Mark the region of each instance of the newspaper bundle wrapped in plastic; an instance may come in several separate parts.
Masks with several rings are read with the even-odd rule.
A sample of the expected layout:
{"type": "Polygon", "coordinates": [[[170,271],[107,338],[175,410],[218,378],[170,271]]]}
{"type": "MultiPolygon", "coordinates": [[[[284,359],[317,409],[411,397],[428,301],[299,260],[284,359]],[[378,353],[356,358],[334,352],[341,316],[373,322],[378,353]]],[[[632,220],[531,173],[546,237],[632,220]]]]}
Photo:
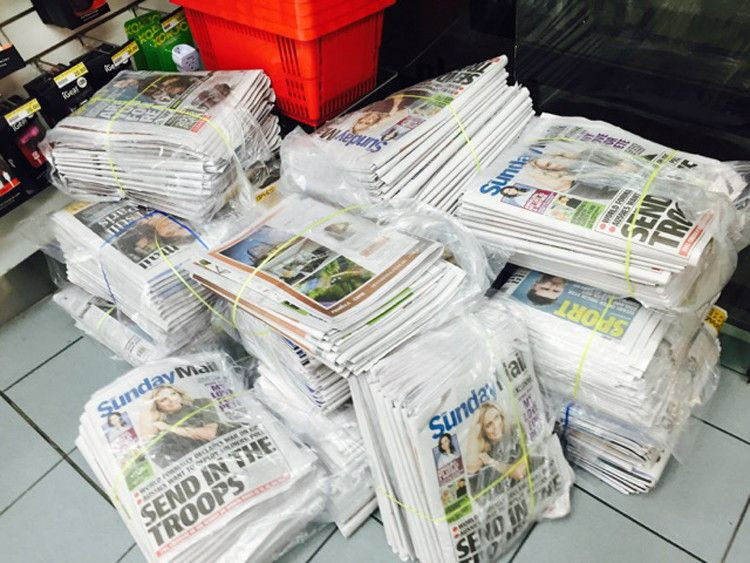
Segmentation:
{"type": "Polygon", "coordinates": [[[182,270],[184,263],[198,253],[201,246],[207,244],[189,224],[162,213],[123,201],[108,203],[90,203],[76,202],[51,216],[52,229],[62,249],[69,281],[95,296],[113,303],[113,309],[107,314],[121,314],[137,324],[155,346],[174,351],[189,342],[210,324],[210,314],[204,300],[211,297],[209,292],[190,280],[188,274],[182,270]]]}
{"type": "Polygon", "coordinates": [[[603,291],[555,276],[519,268],[506,282],[501,292],[526,320],[536,370],[554,412],[558,412],[569,459],[625,493],[646,492],[655,486],[681,435],[692,409],[709,397],[715,387],[719,350],[717,334],[701,322],[705,311],[674,317],[644,307],[632,299],[614,299],[603,291]]]}
{"type": "Polygon", "coordinates": [[[297,130],[287,136],[282,145],[282,170],[313,193],[317,185],[344,191],[348,197],[355,189],[361,202],[394,198],[413,198],[449,212],[454,210],[464,185],[480,165],[495,158],[516,136],[533,115],[529,93],[524,87],[508,85],[507,57],[498,56],[417,84],[325,124],[309,136],[297,130]]]}
{"type": "Polygon", "coordinates": [[[635,298],[647,305],[667,309],[696,309],[717,295],[735,268],[737,250],[748,242],[744,214],[731,205],[742,206],[747,194],[747,181],[739,171],[743,166],[670,150],[605,123],[578,118],[544,115],[534,119],[515,143],[469,185],[457,215],[488,246],[498,245],[514,252],[510,262],[635,298]]]}
{"type": "MultiPolygon", "coordinates": [[[[135,366],[164,358],[179,351],[154,341],[134,322],[125,315],[118,311],[116,304],[88,293],[81,288],[72,284],[66,284],[53,295],[53,300],[73,318],[78,328],[111,350],[118,357],[135,366]]],[[[210,349],[220,347],[220,341],[217,334],[210,330],[201,330],[196,339],[192,339],[180,349],[181,353],[210,349]]]]}
{"type": "Polygon", "coordinates": [[[523,326],[501,304],[481,300],[475,313],[468,313],[432,331],[426,332],[409,340],[365,374],[350,378],[356,413],[365,440],[388,542],[399,557],[433,562],[496,561],[538,518],[563,516],[569,511],[568,496],[573,477],[544,409],[523,326]]]}
{"type": "Polygon", "coordinates": [[[52,166],[52,181],[60,189],[81,200],[94,201],[117,201],[126,197],[137,204],[159,209],[202,224],[208,221],[238,189],[246,184],[245,171],[255,164],[268,160],[280,145],[278,117],[270,114],[275,98],[269,79],[261,70],[172,73],[145,71],[124,71],[95,94],[87,103],[48,132],[41,148],[52,166]]]}
{"type": "Polygon", "coordinates": [[[261,362],[258,369],[261,374],[274,381],[275,385],[293,389],[310,403],[325,413],[334,411],[350,399],[349,385],[343,377],[334,370],[309,355],[301,348],[289,340],[275,333],[264,323],[243,310],[237,309],[237,331],[246,350],[261,362]]]}
{"type": "Polygon", "coordinates": [[[311,405],[305,395],[282,379],[274,377],[274,373],[265,372],[261,369],[261,376],[255,383],[256,396],[273,411],[295,435],[317,454],[329,477],[327,493],[332,504],[329,508],[331,516],[344,536],[348,537],[365,521],[377,506],[370,472],[362,439],[352,405],[348,403],[325,413],[311,405]]]}
{"type": "Polygon", "coordinates": [[[326,507],[319,485],[320,474],[313,452],[292,440],[287,430],[240,385],[227,356],[216,352],[189,356],[169,358],[134,369],[94,394],[81,417],[77,445],[94,472],[148,561],[185,561],[198,562],[271,561],[313,528],[326,507]]]}
{"type": "Polygon", "coordinates": [[[443,214],[429,208],[415,209],[414,205],[339,208],[305,196],[294,194],[285,198],[262,217],[195,261],[190,267],[194,279],[230,301],[232,305],[232,320],[237,324],[235,311],[241,308],[293,343],[310,356],[344,376],[366,369],[424,326],[460,308],[469,300],[486,289],[492,279],[487,260],[478,244],[469,232],[443,214]]]}

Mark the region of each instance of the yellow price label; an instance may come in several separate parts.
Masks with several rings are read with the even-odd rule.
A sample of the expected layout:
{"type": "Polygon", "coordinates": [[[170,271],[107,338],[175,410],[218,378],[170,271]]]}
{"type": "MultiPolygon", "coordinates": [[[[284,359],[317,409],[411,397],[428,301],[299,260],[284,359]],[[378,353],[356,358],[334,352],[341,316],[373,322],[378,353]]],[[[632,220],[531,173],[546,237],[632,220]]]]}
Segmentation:
{"type": "Polygon", "coordinates": [[[717,306],[713,306],[709,312],[706,317],[705,321],[716,329],[717,333],[719,333],[728,317],[728,314],[726,310],[717,306]]]}
{"type": "Polygon", "coordinates": [[[138,45],[135,41],[131,41],[131,42],[114,54],[111,58],[112,62],[117,65],[121,64],[129,59],[136,53],[139,51],[138,45]]]}
{"type": "Polygon", "coordinates": [[[80,77],[89,72],[83,62],[81,62],[54,77],[54,81],[60,89],[76,80],[80,77]]]}
{"type": "Polygon", "coordinates": [[[180,24],[181,21],[185,19],[184,13],[180,12],[180,13],[174,15],[167,18],[167,19],[163,20],[161,25],[164,32],[168,31],[180,24]]]}
{"type": "Polygon", "coordinates": [[[36,98],[33,98],[8,113],[4,117],[8,124],[12,127],[22,120],[31,116],[40,110],[41,106],[36,98]]]}

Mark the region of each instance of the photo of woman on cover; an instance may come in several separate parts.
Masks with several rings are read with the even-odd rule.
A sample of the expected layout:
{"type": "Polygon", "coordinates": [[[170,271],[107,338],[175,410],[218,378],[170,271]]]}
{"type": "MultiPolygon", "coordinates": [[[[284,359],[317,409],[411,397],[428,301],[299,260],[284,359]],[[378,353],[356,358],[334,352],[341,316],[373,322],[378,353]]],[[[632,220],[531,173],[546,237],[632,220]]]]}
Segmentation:
{"type": "Polygon", "coordinates": [[[176,221],[166,216],[159,214],[155,214],[134,224],[126,231],[112,241],[112,245],[134,262],[137,263],[158,251],[156,241],[157,237],[161,247],[172,245],[180,246],[189,244],[195,241],[194,236],[176,221]]]}
{"type": "Polygon", "coordinates": [[[460,453],[458,449],[458,445],[456,439],[451,434],[446,432],[441,435],[438,439],[438,445],[433,449],[436,465],[438,469],[447,465],[455,460],[460,459],[460,453]]]}
{"type": "Polygon", "coordinates": [[[505,414],[497,402],[489,401],[482,404],[472,417],[465,457],[466,469],[469,476],[470,489],[474,495],[491,486],[509,487],[513,482],[524,478],[526,474],[526,463],[516,465],[522,456],[519,439],[516,431],[507,423],[505,414]],[[503,480],[499,478],[510,472],[503,480]]]}
{"type": "Polygon", "coordinates": [[[234,430],[237,426],[221,422],[216,407],[209,398],[191,398],[185,390],[173,385],[161,385],[139,400],[148,402],[148,407],[141,415],[139,422],[139,435],[144,445],[153,440],[146,452],[147,457],[162,468],[166,467],[201,446],[205,445],[221,435],[234,430]]]}

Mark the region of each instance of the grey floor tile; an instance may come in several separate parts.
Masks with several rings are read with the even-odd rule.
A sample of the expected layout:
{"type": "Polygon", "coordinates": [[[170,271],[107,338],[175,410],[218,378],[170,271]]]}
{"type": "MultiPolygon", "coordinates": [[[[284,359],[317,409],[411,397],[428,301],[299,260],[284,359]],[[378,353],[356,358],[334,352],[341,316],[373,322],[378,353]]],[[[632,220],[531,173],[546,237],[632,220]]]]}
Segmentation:
{"type": "Polygon", "coordinates": [[[346,540],[341,534],[335,533],[318,552],[312,560],[313,563],[340,563],[344,561],[360,561],[384,563],[391,561],[396,562],[400,561],[388,546],[382,525],[370,517],[365,524],[354,534],[346,540]]]}
{"type": "Polygon", "coordinates": [[[80,451],[76,447],[72,452],[68,453],[68,457],[73,464],[79,468],[96,483],[98,484],[98,480],[96,476],[91,468],[84,458],[80,451]]]}
{"type": "Polygon", "coordinates": [[[3,358],[2,370],[0,370],[0,389],[5,389],[31,370],[80,337],[82,333],[74,327],[72,318],[47,297],[0,328],[0,358],[3,358]]]}
{"type": "Polygon", "coordinates": [[[3,563],[48,563],[54,561],[74,561],[78,563],[96,563],[114,561],[132,544],[132,539],[115,510],[108,504],[66,463],[61,463],[0,517],[0,541],[3,563]]]}
{"type": "Polygon", "coordinates": [[[306,563],[321,547],[330,538],[339,533],[334,524],[330,524],[323,527],[303,543],[294,548],[278,560],[277,563],[306,563]]]}
{"type": "Polygon", "coordinates": [[[19,415],[4,400],[0,399],[0,443],[3,449],[0,465],[0,512],[16,499],[56,463],[60,460],[59,454],[19,415]]]}
{"type": "Polygon", "coordinates": [[[517,563],[535,563],[551,561],[568,561],[578,563],[631,563],[638,561],[665,563],[695,561],[691,556],[613,510],[582,491],[573,489],[571,514],[562,519],[540,522],[524,543],[513,561],[517,563]]]}
{"type": "MultiPolygon", "coordinates": [[[[734,539],[726,558],[725,563],[747,563],[750,559],[750,506],[746,512],[734,539]]],[[[747,500],[750,502],[750,498],[747,500]]]]}
{"type": "Polygon", "coordinates": [[[43,431],[65,451],[72,449],[78,433],[78,421],[86,402],[94,392],[130,369],[129,365],[122,361],[110,359],[110,351],[86,337],[81,340],[48,362],[9,390],[8,395],[22,410],[40,426],[43,431]]]}
{"type": "Polygon", "coordinates": [[[133,544],[126,553],[121,556],[117,563],[146,563],[146,560],[141,551],[137,545],[133,544]]]}
{"type": "Polygon", "coordinates": [[[750,385],[744,377],[733,370],[722,368],[719,383],[713,398],[697,412],[696,416],[745,440],[750,443],[750,407],[750,385]]]}
{"type": "Polygon", "coordinates": [[[703,423],[698,424],[691,447],[684,447],[681,463],[671,460],[655,490],[646,495],[624,496],[583,471],[578,471],[578,485],[685,549],[708,561],[719,561],[727,546],[740,517],[750,490],[750,480],[747,473],[750,462],[750,446],[703,423]]]}

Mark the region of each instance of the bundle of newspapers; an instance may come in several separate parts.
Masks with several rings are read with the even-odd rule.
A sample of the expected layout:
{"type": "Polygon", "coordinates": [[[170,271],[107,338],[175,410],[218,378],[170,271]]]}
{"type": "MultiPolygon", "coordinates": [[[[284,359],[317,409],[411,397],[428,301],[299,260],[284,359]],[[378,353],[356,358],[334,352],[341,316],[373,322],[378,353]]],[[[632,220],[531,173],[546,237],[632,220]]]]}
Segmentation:
{"type": "Polygon", "coordinates": [[[539,386],[536,380],[523,325],[498,303],[481,300],[475,313],[468,313],[432,331],[417,336],[402,345],[365,374],[350,378],[356,413],[364,437],[387,540],[399,558],[433,562],[496,561],[538,518],[563,516],[569,511],[568,496],[573,476],[546,415],[539,386]]]}
{"type": "Polygon", "coordinates": [[[272,561],[297,540],[306,536],[325,510],[325,496],[318,485],[321,477],[313,452],[293,440],[287,430],[260,403],[243,390],[226,355],[214,352],[167,359],[139,366],[93,394],[82,414],[76,443],[148,561],[272,561]]]}
{"type": "MultiPolygon", "coordinates": [[[[206,299],[211,299],[210,293],[191,280],[183,265],[197,254],[202,244],[207,244],[189,224],[162,213],[122,201],[97,203],[75,202],[51,216],[52,230],[61,247],[69,281],[96,297],[111,302],[111,307],[99,315],[93,308],[88,315],[90,322],[100,324],[104,322],[103,316],[124,316],[136,324],[145,335],[146,340],[162,350],[176,351],[207,329],[211,318],[206,299]]],[[[132,351],[140,357],[141,351],[132,351]]]]}
{"type": "Polygon", "coordinates": [[[354,189],[360,196],[361,202],[394,198],[413,198],[448,212],[455,210],[462,188],[479,166],[493,160],[516,136],[534,114],[528,90],[517,85],[508,86],[507,57],[499,56],[422,82],[327,123],[308,136],[297,130],[286,137],[282,145],[282,171],[313,192],[316,186],[338,189],[348,198],[354,189]]]}
{"type": "Polygon", "coordinates": [[[351,402],[325,413],[311,405],[305,395],[282,379],[275,378],[273,373],[260,370],[261,376],[255,383],[256,396],[273,411],[296,436],[317,454],[329,477],[326,493],[331,502],[329,509],[331,516],[344,536],[349,537],[369,516],[377,506],[371,476],[362,439],[351,402]]]}
{"type": "MultiPolygon", "coordinates": [[[[358,209],[336,207],[303,195],[291,194],[254,222],[198,258],[190,267],[193,278],[231,302],[231,319],[237,325],[235,312],[242,309],[300,348],[304,353],[345,377],[368,368],[412,334],[455,309],[489,286],[487,260],[473,237],[450,218],[433,210],[415,211],[413,205],[400,208],[387,206],[358,209]]],[[[271,347],[276,350],[281,344],[271,340],[271,347]]]]}
{"type": "Polygon", "coordinates": [[[694,310],[717,295],[735,268],[737,251],[746,241],[744,214],[731,204],[741,207],[748,184],[735,165],[670,150],[605,123],[543,114],[534,120],[504,153],[468,186],[457,215],[487,246],[499,246],[513,251],[512,263],[571,279],[621,295],[632,296],[646,305],[664,309],[694,310]]]}
{"type": "Polygon", "coordinates": [[[40,146],[53,168],[52,177],[54,184],[77,199],[91,201],[117,201],[123,198],[201,223],[208,221],[247,181],[244,171],[270,158],[280,145],[278,117],[270,114],[275,98],[269,79],[261,70],[246,71],[218,71],[187,73],[169,73],[149,71],[124,71],[95,94],[87,103],[48,132],[44,141],[40,146]]]}
{"type": "Polygon", "coordinates": [[[242,309],[237,310],[237,331],[244,347],[251,355],[261,361],[257,369],[263,377],[278,387],[293,389],[295,394],[305,398],[307,402],[324,413],[334,412],[351,397],[347,381],[337,372],[306,353],[300,346],[277,334],[264,323],[242,309]]]}
{"type": "MultiPolygon", "coordinates": [[[[126,315],[119,311],[116,304],[88,293],[78,286],[68,283],[53,295],[53,300],[74,319],[76,327],[108,348],[118,357],[134,366],[164,358],[176,351],[154,340],[126,315]]],[[[220,338],[211,330],[203,330],[178,351],[185,353],[192,351],[203,351],[220,347],[220,338]]]]}
{"type": "Polygon", "coordinates": [[[646,492],[655,486],[684,428],[692,409],[709,397],[714,387],[719,350],[716,330],[701,322],[707,309],[691,314],[668,316],[630,299],[615,299],[606,292],[552,275],[519,268],[505,283],[501,292],[525,319],[529,332],[535,367],[552,410],[558,412],[569,459],[624,493],[646,492]]]}

